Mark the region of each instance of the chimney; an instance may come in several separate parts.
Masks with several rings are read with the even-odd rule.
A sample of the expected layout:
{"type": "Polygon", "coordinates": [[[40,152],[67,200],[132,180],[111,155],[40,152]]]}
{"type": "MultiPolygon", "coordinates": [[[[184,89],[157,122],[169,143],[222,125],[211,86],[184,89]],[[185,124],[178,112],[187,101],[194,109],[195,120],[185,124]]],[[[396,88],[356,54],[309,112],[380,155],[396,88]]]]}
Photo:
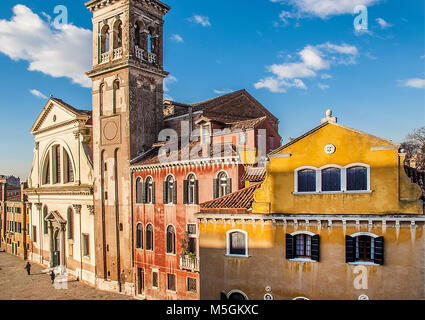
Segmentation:
{"type": "Polygon", "coordinates": [[[337,123],[337,119],[336,117],[332,117],[332,110],[330,109],[329,108],[326,112],[326,118],[322,118],[321,122],[322,124],[326,122],[333,123],[337,123]]]}
{"type": "Polygon", "coordinates": [[[0,187],[1,191],[0,200],[3,201],[7,201],[7,184],[5,183],[0,183],[0,187]]]}

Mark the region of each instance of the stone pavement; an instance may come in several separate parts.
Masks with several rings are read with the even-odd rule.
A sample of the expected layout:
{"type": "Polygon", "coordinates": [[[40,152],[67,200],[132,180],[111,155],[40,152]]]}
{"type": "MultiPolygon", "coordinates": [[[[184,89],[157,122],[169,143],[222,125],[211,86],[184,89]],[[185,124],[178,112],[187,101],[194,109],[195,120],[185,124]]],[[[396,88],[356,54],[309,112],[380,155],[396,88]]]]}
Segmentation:
{"type": "Polygon", "coordinates": [[[23,259],[0,251],[0,300],[132,300],[132,297],[101,291],[86,285],[80,282],[71,280],[67,282],[68,289],[64,290],[55,289],[48,274],[43,272],[45,268],[32,262],[31,275],[29,276],[24,268],[26,263],[23,259]]]}

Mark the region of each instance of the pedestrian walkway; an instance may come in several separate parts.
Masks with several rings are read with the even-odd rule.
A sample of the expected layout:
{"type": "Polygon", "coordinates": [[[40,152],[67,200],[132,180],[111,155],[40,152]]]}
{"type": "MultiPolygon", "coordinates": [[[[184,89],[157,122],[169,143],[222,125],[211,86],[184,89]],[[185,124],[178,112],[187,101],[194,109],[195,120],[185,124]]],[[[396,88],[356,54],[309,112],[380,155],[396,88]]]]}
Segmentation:
{"type": "Polygon", "coordinates": [[[54,287],[51,282],[50,276],[45,268],[34,263],[31,264],[31,274],[29,277],[25,268],[26,262],[20,258],[0,251],[0,300],[132,300],[132,297],[122,295],[98,290],[77,281],[68,281],[67,286],[69,288],[59,290],[54,287]]]}

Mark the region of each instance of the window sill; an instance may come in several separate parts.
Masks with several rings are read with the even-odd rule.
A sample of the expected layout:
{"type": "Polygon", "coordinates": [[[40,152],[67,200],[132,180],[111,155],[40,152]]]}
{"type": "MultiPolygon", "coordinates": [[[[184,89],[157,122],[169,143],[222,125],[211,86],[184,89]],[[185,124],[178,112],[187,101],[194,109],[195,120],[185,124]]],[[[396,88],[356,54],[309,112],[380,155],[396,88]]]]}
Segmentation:
{"type": "Polygon", "coordinates": [[[175,257],[176,257],[176,254],[172,253],[166,253],[166,256],[175,257]]]}
{"type": "Polygon", "coordinates": [[[252,256],[244,255],[239,255],[225,254],[226,257],[231,258],[239,258],[244,259],[248,259],[252,256]]]}
{"type": "Polygon", "coordinates": [[[356,265],[373,266],[380,266],[380,265],[373,262],[367,261],[357,261],[353,262],[349,262],[348,264],[351,265],[356,265]]]}
{"type": "Polygon", "coordinates": [[[289,261],[298,262],[309,262],[315,263],[319,262],[311,259],[305,258],[294,258],[292,259],[288,259],[289,261]]]}
{"type": "Polygon", "coordinates": [[[291,194],[296,195],[312,195],[331,194],[368,194],[373,193],[373,190],[366,190],[354,191],[350,191],[344,190],[346,191],[329,191],[311,192],[294,192],[291,194]]]}

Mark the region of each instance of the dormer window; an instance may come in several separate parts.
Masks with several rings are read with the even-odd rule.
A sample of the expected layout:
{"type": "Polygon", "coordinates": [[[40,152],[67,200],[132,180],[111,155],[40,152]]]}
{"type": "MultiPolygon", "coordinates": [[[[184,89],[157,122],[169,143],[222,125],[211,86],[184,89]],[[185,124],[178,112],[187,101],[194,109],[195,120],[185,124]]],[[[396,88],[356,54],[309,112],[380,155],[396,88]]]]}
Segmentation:
{"type": "Polygon", "coordinates": [[[211,135],[210,124],[203,124],[201,127],[201,143],[203,144],[207,144],[211,143],[211,135]]]}

